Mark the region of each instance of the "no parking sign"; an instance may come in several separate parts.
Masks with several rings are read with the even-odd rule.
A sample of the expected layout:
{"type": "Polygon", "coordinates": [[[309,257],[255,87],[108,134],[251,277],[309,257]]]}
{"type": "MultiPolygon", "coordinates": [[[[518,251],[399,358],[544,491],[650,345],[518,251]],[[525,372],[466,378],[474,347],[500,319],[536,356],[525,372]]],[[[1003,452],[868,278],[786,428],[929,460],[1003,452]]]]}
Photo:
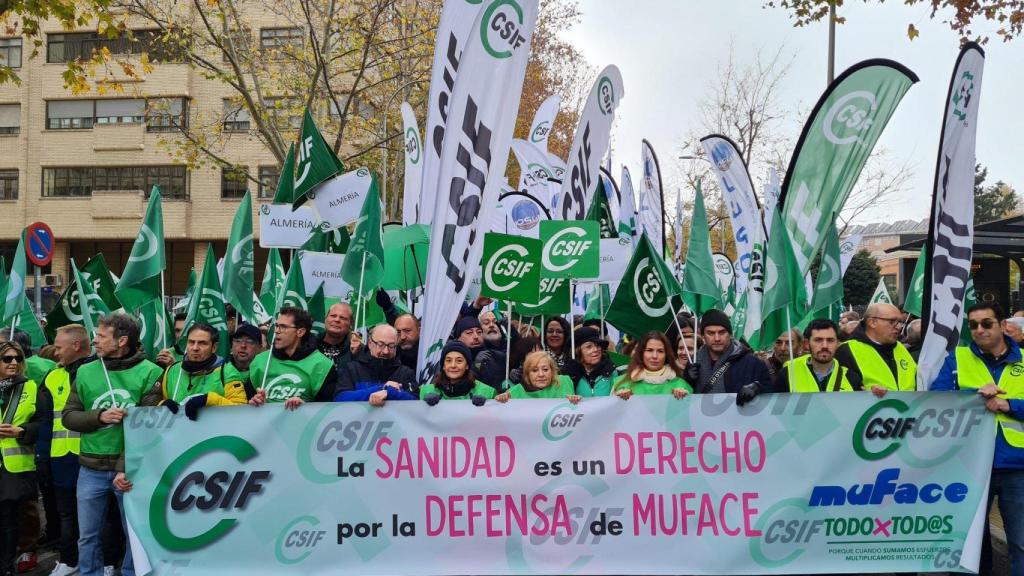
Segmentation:
{"type": "Polygon", "coordinates": [[[42,222],[35,222],[27,227],[25,233],[25,244],[26,255],[29,261],[33,264],[40,267],[44,267],[51,262],[53,255],[55,243],[52,231],[48,225],[42,222]]]}

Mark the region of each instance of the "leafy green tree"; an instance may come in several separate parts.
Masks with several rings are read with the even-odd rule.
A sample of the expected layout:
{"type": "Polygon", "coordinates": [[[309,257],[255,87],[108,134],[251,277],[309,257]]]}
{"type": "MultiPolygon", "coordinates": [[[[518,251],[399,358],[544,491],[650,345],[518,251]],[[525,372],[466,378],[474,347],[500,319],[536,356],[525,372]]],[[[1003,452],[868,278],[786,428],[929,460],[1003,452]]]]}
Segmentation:
{"type": "Polygon", "coordinates": [[[1000,219],[1017,214],[1020,199],[1013,187],[1001,181],[989,186],[984,185],[989,170],[979,163],[976,167],[974,192],[975,196],[975,209],[974,224],[979,224],[1000,219]]]}
{"type": "Polygon", "coordinates": [[[854,255],[844,276],[844,302],[855,306],[867,304],[877,287],[880,276],[880,268],[875,257],[867,250],[862,249],[854,255]]]}

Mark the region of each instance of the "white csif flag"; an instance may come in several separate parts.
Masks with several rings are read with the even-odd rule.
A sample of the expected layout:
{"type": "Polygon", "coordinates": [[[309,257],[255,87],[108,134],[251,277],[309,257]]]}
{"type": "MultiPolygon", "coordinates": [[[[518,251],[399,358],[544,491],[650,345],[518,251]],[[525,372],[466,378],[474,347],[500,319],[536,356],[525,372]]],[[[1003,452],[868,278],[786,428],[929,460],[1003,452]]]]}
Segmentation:
{"type": "Polygon", "coordinates": [[[419,223],[422,182],[422,175],[424,160],[423,142],[418,127],[417,121],[413,110],[407,102],[403,102],[401,106],[401,112],[403,120],[403,127],[405,154],[405,163],[403,209],[403,225],[409,225],[419,223]]]}
{"type": "Polygon", "coordinates": [[[480,263],[484,233],[489,229],[502,185],[516,118],[538,10],[538,0],[492,0],[483,3],[460,63],[459,75],[452,92],[438,178],[435,183],[424,183],[424,190],[433,186],[437,191],[431,233],[421,337],[418,353],[419,381],[426,382],[437,370],[443,345],[456,319],[480,263]]]}

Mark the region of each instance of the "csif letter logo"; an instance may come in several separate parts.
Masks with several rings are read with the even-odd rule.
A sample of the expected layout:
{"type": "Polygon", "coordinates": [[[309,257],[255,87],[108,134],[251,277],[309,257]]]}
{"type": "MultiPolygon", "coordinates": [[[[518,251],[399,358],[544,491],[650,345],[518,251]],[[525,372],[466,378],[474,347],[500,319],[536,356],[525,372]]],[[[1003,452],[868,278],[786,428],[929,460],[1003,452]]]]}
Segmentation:
{"type": "Polygon", "coordinates": [[[528,251],[523,245],[513,244],[504,247],[495,252],[487,263],[484,270],[485,282],[493,289],[499,292],[505,292],[518,286],[521,280],[533,268],[534,263],[522,260],[528,256],[528,251]],[[509,253],[514,253],[518,258],[509,253]],[[499,283],[502,279],[505,283],[499,283]]]}
{"type": "Polygon", "coordinates": [[[524,23],[524,17],[523,10],[515,0],[495,0],[485,9],[481,22],[481,28],[480,33],[484,48],[492,57],[500,59],[509,58],[515,50],[526,43],[527,39],[521,28],[524,23]]]}
{"type": "Polygon", "coordinates": [[[863,141],[858,135],[872,128],[873,122],[873,116],[877,109],[875,94],[862,90],[852,92],[841,97],[833,104],[825,116],[822,127],[824,135],[831,143],[838,145],[844,145],[863,141]],[[838,135],[851,133],[845,136],[838,135]]]}
{"type": "Polygon", "coordinates": [[[668,298],[663,295],[663,283],[649,257],[645,257],[639,263],[634,274],[633,283],[638,305],[645,314],[650,317],[660,317],[668,312],[670,305],[668,298]],[[655,306],[655,301],[661,298],[665,300],[659,306],[655,306]]]}
{"type": "Polygon", "coordinates": [[[542,254],[542,262],[545,269],[555,272],[562,272],[570,269],[578,263],[581,256],[594,244],[589,240],[584,240],[587,231],[580,227],[569,227],[561,230],[552,236],[545,245],[542,254]],[[569,235],[575,238],[564,238],[569,235]]]}
{"type": "Polygon", "coordinates": [[[169,510],[179,514],[188,513],[194,508],[204,512],[233,509],[244,510],[252,499],[263,492],[264,484],[271,478],[271,472],[266,470],[228,472],[195,470],[186,474],[179,480],[193,462],[205,455],[214,452],[226,452],[242,463],[250,460],[258,454],[254,446],[247,441],[234,436],[218,436],[201,442],[188,449],[173,461],[164,472],[150,498],[149,519],[154,538],[167,550],[178,552],[193,551],[212,544],[224,537],[238,525],[238,519],[222,519],[209,529],[195,536],[182,537],[172,532],[168,518],[169,510]],[[198,496],[189,493],[197,487],[203,493],[198,496]]]}

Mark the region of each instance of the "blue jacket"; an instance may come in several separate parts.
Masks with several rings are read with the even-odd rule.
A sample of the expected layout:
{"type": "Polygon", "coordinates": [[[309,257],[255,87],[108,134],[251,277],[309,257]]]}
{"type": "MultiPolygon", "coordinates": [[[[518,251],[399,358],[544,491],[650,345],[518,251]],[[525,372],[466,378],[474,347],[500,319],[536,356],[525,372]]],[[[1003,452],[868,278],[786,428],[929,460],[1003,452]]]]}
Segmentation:
{"type": "Polygon", "coordinates": [[[412,388],[416,377],[413,371],[399,362],[397,358],[381,359],[372,357],[368,349],[364,348],[354,360],[346,364],[339,374],[337,392],[334,401],[368,401],[370,395],[381,390],[386,390],[388,394],[387,400],[415,400],[419,397],[413,393],[412,388]],[[395,381],[403,386],[400,390],[384,385],[389,381],[395,381]]]}
{"type": "MultiPolygon", "coordinates": [[[[973,341],[969,347],[973,353],[983,361],[991,374],[994,383],[998,383],[1005,365],[1022,361],[1022,353],[1018,344],[1008,337],[1004,336],[1009,352],[1001,359],[994,359],[991,355],[983,354],[973,341]]],[[[997,428],[997,435],[993,467],[997,469],[1024,469],[1024,449],[1012,447],[1006,441],[1001,431],[997,428]]],[[[947,391],[960,390],[957,374],[955,350],[948,354],[937,378],[928,388],[933,391],[947,391]]],[[[1008,399],[1009,411],[1008,415],[1017,420],[1024,420],[1024,399],[1008,399]]]]}

